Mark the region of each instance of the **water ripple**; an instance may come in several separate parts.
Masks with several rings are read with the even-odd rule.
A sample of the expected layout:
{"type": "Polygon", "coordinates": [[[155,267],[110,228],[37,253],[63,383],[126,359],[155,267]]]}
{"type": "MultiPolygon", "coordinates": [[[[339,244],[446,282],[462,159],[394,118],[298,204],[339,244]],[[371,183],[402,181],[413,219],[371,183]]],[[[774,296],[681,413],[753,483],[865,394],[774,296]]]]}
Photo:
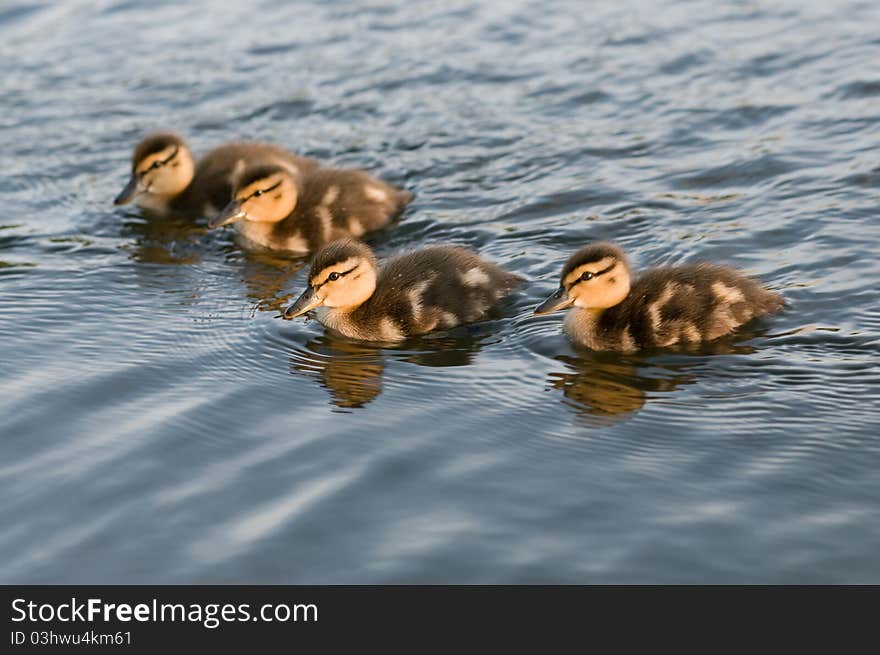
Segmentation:
{"type": "Polygon", "coordinates": [[[550,12],[540,3],[455,1],[441,5],[313,3],[231,3],[218,13],[199,3],[74,2],[0,9],[1,132],[0,331],[1,495],[0,578],[8,582],[874,582],[880,536],[877,495],[880,305],[876,195],[878,172],[876,6],[861,2],[769,6],[663,0],[649,13],[636,3],[563,1],[550,12]],[[142,133],[156,128],[177,128],[200,153],[228,138],[272,140],[339,166],[361,166],[417,193],[399,225],[369,237],[379,257],[437,242],[467,246],[526,277],[530,282],[481,324],[392,346],[356,343],[326,334],[318,324],[275,318],[304,285],[306,260],[243,253],[231,236],[182,219],[161,220],[110,204],[126,178],[132,144],[142,133]],[[594,238],[618,241],[638,268],[707,259],[739,266],[784,293],[789,308],[722,341],[686,352],[594,353],[573,347],[561,333],[561,316],[535,318],[530,310],[555,288],[562,263],[572,251],[594,238]],[[107,52],[126,52],[109,66],[107,52]]]}

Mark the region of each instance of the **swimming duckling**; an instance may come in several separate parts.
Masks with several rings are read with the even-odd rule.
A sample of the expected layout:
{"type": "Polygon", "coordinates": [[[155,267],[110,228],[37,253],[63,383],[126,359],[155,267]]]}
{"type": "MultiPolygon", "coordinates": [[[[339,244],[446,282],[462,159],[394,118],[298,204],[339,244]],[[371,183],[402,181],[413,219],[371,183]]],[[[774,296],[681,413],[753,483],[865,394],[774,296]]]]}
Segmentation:
{"type": "Polygon", "coordinates": [[[234,223],[240,234],[246,241],[263,248],[301,253],[312,252],[333,240],[349,236],[357,237],[385,226],[402,211],[412,197],[411,193],[397,189],[361,170],[315,169],[303,175],[274,163],[258,163],[248,167],[237,177],[232,200],[208,225],[214,227],[234,223]]]}
{"type": "Polygon", "coordinates": [[[368,341],[399,341],[411,336],[481,320],[497,301],[512,292],[522,279],[464,249],[445,246],[430,247],[393,258],[378,271],[375,258],[369,247],[355,239],[343,239],[326,245],[315,256],[309,272],[309,287],[285,313],[285,318],[292,319],[313,310],[318,320],[326,327],[346,337],[368,341]]]}
{"type": "Polygon", "coordinates": [[[228,203],[232,193],[232,177],[251,161],[271,161],[302,174],[318,167],[315,160],[298,156],[272,144],[249,142],[229,143],[213,149],[196,163],[190,150],[183,139],[176,134],[163,132],[149,135],[140,142],[133,152],[131,179],[113,202],[118,206],[133,201],[140,207],[162,214],[179,214],[196,217],[213,215],[228,203]]]}
{"type": "Polygon", "coordinates": [[[648,270],[632,282],[629,265],[622,251],[610,243],[595,243],[581,249],[569,258],[562,271],[560,288],[534,310],[538,316],[573,306],[564,323],[564,330],[572,341],[595,350],[635,351],[639,349],[713,340],[727,334],[751,319],[780,309],[785,303],[781,296],[764,288],[756,281],[731,268],[705,263],[648,270]]]}

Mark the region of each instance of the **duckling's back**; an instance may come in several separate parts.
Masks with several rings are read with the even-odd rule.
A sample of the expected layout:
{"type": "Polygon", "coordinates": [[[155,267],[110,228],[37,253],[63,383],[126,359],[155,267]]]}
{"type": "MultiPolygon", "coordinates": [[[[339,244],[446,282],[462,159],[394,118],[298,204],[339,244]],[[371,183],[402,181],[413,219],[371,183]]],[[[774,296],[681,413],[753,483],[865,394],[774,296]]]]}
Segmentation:
{"type": "Polygon", "coordinates": [[[186,193],[175,201],[178,210],[198,214],[214,214],[224,207],[232,197],[233,178],[244,166],[257,163],[273,164],[278,163],[296,170],[302,175],[308,174],[319,166],[316,160],[295,155],[283,148],[270,144],[254,142],[235,142],[222,145],[208,152],[197,163],[192,183],[186,193]]]}
{"type": "Polygon", "coordinates": [[[630,350],[638,348],[663,347],[681,343],[709,341],[727,334],[752,319],[778,310],[785,304],[781,296],[762,287],[760,283],[731,268],[710,264],[695,264],[685,266],[653,269],[646,272],[633,283],[629,295],[622,303],[603,312],[599,318],[596,327],[597,336],[617,349],[630,350]]]}
{"type": "Polygon", "coordinates": [[[358,169],[351,170],[319,168],[310,171],[303,177],[296,209],[292,215],[277,227],[280,234],[295,230],[308,245],[310,250],[314,250],[333,240],[350,236],[359,237],[366,233],[386,226],[401,213],[412,197],[411,193],[401,190],[358,169]]]}
{"type": "Polygon", "coordinates": [[[376,291],[369,301],[356,310],[358,320],[391,324],[404,335],[422,334],[435,329],[447,329],[484,318],[491,307],[521,284],[522,279],[462,248],[436,246],[400,256],[387,262],[379,274],[376,291]]]}

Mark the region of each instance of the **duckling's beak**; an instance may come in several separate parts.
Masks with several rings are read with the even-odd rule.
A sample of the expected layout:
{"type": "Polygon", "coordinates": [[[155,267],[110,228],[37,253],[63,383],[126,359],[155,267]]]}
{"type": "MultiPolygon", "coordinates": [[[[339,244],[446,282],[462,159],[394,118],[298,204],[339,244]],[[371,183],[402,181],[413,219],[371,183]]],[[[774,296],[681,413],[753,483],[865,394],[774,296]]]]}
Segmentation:
{"type": "Polygon", "coordinates": [[[534,309],[534,315],[545,315],[570,306],[574,303],[574,299],[570,297],[568,293],[564,287],[561,287],[537,307],[534,309]]]}
{"type": "Polygon", "coordinates": [[[114,200],[114,205],[123,205],[131,201],[133,197],[142,191],[141,185],[138,176],[133,174],[124,188],[114,200]]]}
{"type": "Polygon", "coordinates": [[[318,297],[313,287],[309,286],[294,303],[284,311],[283,317],[286,319],[293,319],[309,312],[322,304],[323,300],[318,297]]]}
{"type": "Polygon", "coordinates": [[[209,221],[208,228],[214,228],[236,222],[245,219],[247,215],[238,200],[232,200],[220,213],[209,221]]]}

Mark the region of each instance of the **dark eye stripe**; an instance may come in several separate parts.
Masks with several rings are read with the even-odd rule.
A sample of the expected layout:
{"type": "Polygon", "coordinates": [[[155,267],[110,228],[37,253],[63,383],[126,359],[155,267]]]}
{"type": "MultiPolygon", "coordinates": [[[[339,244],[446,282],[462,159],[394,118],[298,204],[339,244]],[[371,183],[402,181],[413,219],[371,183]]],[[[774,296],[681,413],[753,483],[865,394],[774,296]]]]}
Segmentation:
{"type": "Polygon", "coordinates": [[[179,147],[175,147],[174,151],[164,160],[156,160],[146,169],[137,174],[142,177],[142,176],[151,171],[159,168],[159,167],[168,163],[177,155],[179,151],[179,147]]]}
{"type": "Polygon", "coordinates": [[[268,193],[277,188],[281,185],[280,179],[277,183],[270,187],[265,189],[259,189],[255,191],[250,195],[242,200],[241,203],[249,199],[254,197],[258,197],[266,193],[268,193]]]}
{"type": "MultiPolygon", "coordinates": [[[[338,279],[342,277],[347,275],[356,269],[358,265],[356,265],[350,269],[346,271],[342,272],[335,271],[335,273],[338,273],[339,277],[338,279]]],[[[316,287],[314,288],[319,288],[325,284],[329,281],[329,274],[327,279],[316,287]]]]}
{"type": "MultiPolygon", "coordinates": [[[[599,271],[591,272],[591,277],[587,279],[593,279],[612,270],[616,266],[618,262],[615,260],[607,267],[599,271]]],[[[583,281],[583,274],[568,286],[569,289],[573,288],[574,286],[583,281]]]]}
{"type": "Polygon", "coordinates": [[[174,151],[164,160],[161,160],[161,164],[166,164],[170,162],[178,153],[179,151],[179,147],[175,147],[174,151]]]}

